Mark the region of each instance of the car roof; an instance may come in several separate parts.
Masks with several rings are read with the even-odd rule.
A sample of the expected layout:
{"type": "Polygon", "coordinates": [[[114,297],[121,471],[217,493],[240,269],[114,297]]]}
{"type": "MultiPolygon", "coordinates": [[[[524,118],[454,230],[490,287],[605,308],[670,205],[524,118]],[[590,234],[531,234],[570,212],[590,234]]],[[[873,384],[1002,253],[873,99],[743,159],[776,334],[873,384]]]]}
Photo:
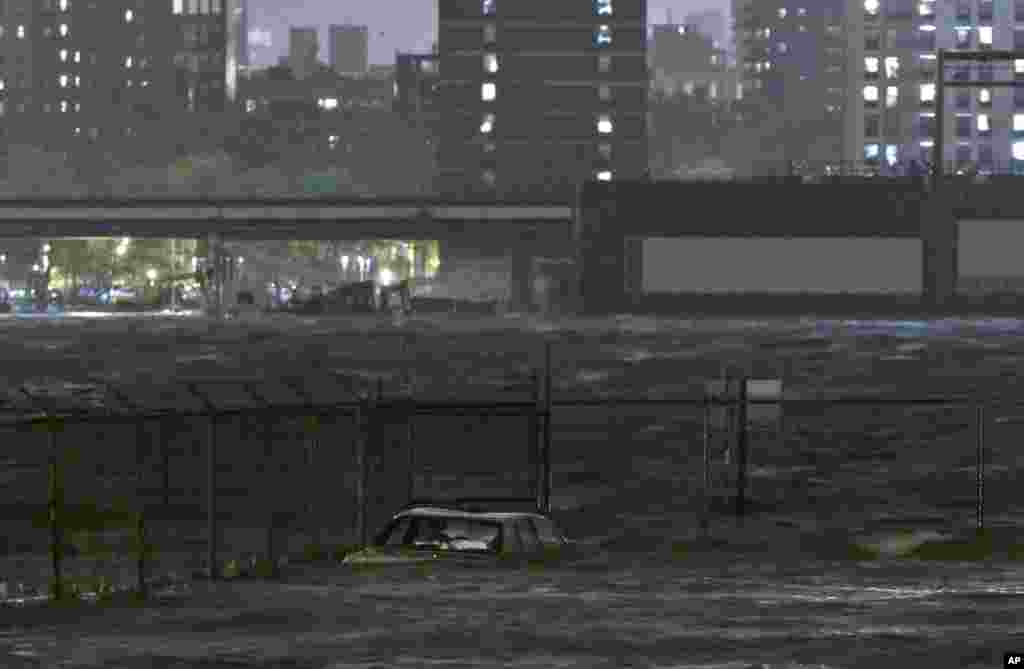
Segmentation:
{"type": "Polygon", "coordinates": [[[501,521],[528,518],[545,518],[541,514],[526,512],[477,512],[440,507],[418,506],[405,509],[395,515],[396,518],[407,516],[428,517],[426,516],[453,518],[496,521],[501,521]]]}

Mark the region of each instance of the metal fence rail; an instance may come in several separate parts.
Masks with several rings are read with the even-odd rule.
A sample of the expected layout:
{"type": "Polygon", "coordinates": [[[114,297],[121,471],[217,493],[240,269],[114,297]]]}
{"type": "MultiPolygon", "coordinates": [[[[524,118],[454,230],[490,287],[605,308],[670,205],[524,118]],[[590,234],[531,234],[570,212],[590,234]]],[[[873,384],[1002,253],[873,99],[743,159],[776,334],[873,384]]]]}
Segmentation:
{"type": "MultiPolygon", "coordinates": [[[[256,389],[263,379],[188,379],[182,383],[204,408],[195,410],[146,408],[109,383],[104,382],[125,409],[59,407],[54,401],[23,392],[33,408],[0,417],[0,425],[9,427],[23,425],[44,426],[48,435],[48,512],[55,597],[60,597],[62,546],[61,510],[63,502],[58,462],[59,436],[67,424],[136,424],[193,418],[208,420],[206,505],[170,505],[168,493],[167,455],[164,449],[163,505],[144,505],[140,499],[153,490],[139,481],[135,492],[139,500],[137,531],[142,545],[146,519],[203,517],[207,522],[208,543],[206,556],[210,578],[218,578],[217,523],[228,515],[218,509],[217,454],[217,424],[229,417],[259,417],[264,423],[265,446],[269,454],[273,440],[267,425],[282,418],[310,418],[307,429],[313,440],[318,424],[314,417],[350,417],[355,427],[357,526],[359,541],[365,545],[368,537],[368,440],[375,416],[389,415],[407,418],[418,416],[504,415],[525,417],[529,424],[529,458],[533,464],[534,498],[540,511],[551,511],[551,424],[554,411],[573,409],[620,409],[632,407],[700,407],[704,409],[704,528],[707,524],[709,485],[709,451],[707,445],[709,413],[712,407],[724,407],[735,411],[736,475],[735,514],[741,521],[746,512],[745,492],[747,477],[747,407],[754,405],[792,406],[825,408],[839,405],[864,406],[973,407],[976,426],[976,513],[978,529],[984,527],[984,501],[985,465],[984,426],[987,406],[1020,406],[1023,402],[1003,402],[965,397],[893,397],[877,396],[784,397],[777,400],[746,397],[746,380],[741,378],[735,393],[720,396],[627,398],[605,397],[557,400],[552,397],[550,341],[546,348],[544,375],[534,374],[532,401],[421,401],[409,394],[402,398],[384,397],[380,379],[374,393],[350,385],[341,392],[359,398],[354,401],[315,403],[312,395],[299,385],[286,383],[302,401],[295,403],[272,403],[256,389]],[[242,386],[256,405],[233,407],[217,406],[200,388],[206,384],[233,384],[242,386]]],[[[409,443],[410,480],[408,497],[413,498],[416,457],[410,422],[409,443]]],[[[277,513],[272,513],[267,526],[267,551],[272,560],[274,553],[274,529],[277,513]]],[[[145,564],[139,561],[139,587],[143,589],[145,564]]],[[[997,420],[1009,423],[1009,416],[997,420]]]]}

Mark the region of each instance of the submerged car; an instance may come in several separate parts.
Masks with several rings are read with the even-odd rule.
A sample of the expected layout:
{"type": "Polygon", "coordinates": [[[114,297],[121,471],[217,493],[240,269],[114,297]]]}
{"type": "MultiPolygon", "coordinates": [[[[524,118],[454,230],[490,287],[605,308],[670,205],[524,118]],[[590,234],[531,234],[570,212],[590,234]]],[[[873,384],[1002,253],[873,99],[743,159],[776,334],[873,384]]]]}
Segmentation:
{"type": "Polygon", "coordinates": [[[415,502],[398,512],[377,536],[371,546],[345,557],[343,564],[358,565],[412,564],[439,561],[468,565],[478,564],[485,565],[500,561],[548,558],[564,559],[575,555],[574,544],[549,516],[536,512],[502,512],[482,509],[479,505],[461,500],[454,503],[436,502],[415,502]]]}

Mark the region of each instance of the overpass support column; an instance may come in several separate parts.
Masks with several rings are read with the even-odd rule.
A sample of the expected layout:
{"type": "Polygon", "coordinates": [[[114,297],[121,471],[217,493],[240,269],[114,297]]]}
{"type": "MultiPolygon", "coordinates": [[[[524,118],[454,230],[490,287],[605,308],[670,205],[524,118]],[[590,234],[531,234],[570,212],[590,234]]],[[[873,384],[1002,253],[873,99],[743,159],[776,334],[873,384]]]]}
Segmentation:
{"type": "Polygon", "coordinates": [[[225,277],[225,271],[223,241],[219,233],[209,233],[208,238],[208,266],[213,269],[213,277],[208,288],[209,303],[207,311],[210,316],[217,318],[223,317],[223,304],[225,277]]]}
{"type": "Polygon", "coordinates": [[[956,239],[957,227],[952,205],[948,197],[944,197],[942,193],[931,192],[923,203],[921,227],[924,257],[922,265],[924,298],[929,307],[942,308],[950,306],[956,294],[957,274],[957,248],[956,239]]]}

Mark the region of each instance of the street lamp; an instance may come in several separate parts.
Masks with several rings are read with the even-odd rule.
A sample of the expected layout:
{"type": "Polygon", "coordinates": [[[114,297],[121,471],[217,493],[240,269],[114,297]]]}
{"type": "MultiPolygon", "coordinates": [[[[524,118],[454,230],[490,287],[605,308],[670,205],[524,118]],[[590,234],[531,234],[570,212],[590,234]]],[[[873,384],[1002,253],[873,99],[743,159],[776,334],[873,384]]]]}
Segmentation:
{"type": "Polygon", "coordinates": [[[149,268],[146,273],[146,275],[150,282],[154,282],[157,278],[158,274],[156,268],[149,268]]]}

